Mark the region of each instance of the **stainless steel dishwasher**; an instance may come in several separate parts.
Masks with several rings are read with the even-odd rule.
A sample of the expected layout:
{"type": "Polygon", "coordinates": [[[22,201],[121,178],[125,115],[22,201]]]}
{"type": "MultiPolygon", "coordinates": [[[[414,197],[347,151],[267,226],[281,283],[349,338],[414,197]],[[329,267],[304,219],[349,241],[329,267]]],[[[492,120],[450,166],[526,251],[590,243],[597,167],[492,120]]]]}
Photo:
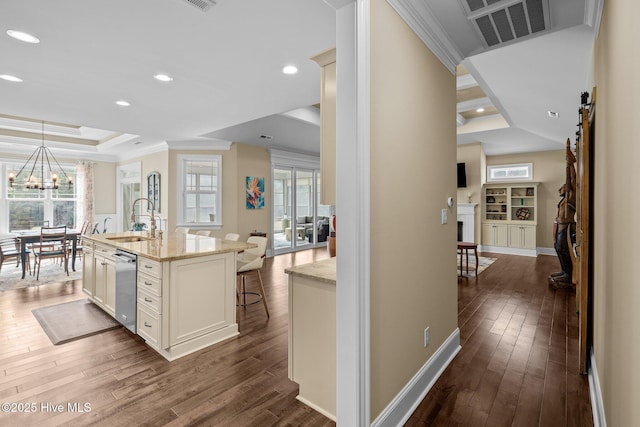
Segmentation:
{"type": "Polygon", "coordinates": [[[114,255],[116,263],[116,299],[115,304],[116,320],[135,333],[136,329],[137,293],[137,255],[124,251],[118,249],[114,255]]]}

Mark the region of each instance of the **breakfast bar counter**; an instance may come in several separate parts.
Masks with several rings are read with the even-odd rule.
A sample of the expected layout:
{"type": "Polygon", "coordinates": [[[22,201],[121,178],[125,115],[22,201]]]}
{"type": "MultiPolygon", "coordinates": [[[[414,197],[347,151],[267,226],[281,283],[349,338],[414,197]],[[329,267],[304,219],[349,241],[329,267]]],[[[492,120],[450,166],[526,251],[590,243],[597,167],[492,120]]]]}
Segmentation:
{"type": "Polygon", "coordinates": [[[230,241],[210,237],[184,233],[164,234],[162,240],[149,237],[146,232],[127,231],[127,232],[85,235],[83,239],[107,245],[143,256],[147,258],[161,262],[182,259],[233,252],[235,253],[257,246],[246,242],[230,241]]]}
{"type": "Polygon", "coordinates": [[[117,300],[123,301],[116,271],[118,250],[137,255],[136,277],[127,300],[135,299],[135,332],[144,339],[148,345],[170,361],[239,334],[236,320],[236,253],[256,245],[190,234],[165,234],[162,239],[151,238],[144,232],[124,232],[108,234],[94,234],[83,237],[83,289],[92,301],[124,325],[130,316],[122,314],[116,305],[117,300]]]}

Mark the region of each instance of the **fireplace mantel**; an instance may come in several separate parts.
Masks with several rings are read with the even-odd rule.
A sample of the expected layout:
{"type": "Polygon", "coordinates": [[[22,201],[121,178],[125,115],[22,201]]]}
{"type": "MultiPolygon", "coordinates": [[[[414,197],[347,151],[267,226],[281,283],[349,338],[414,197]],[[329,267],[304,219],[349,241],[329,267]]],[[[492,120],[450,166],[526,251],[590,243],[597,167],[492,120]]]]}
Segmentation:
{"type": "Polygon", "coordinates": [[[468,242],[475,242],[475,210],[478,205],[477,203],[466,204],[464,203],[459,203],[457,206],[457,221],[461,221],[463,224],[463,241],[468,242]]]}

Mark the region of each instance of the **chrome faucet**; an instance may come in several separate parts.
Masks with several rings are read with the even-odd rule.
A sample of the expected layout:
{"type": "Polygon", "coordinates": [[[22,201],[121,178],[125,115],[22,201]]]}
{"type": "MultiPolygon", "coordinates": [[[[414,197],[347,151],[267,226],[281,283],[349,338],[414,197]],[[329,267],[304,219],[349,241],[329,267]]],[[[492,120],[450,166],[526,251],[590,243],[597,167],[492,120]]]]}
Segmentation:
{"type": "Polygon", "coordinates": [[[132,208],[130,220],[133,228],[133,224],[136,222],[135,217],[135,205],[138,201],[142,200],[146,200],[151,206],[150,225],[151,230],[150,231],[150,237],[155,238],[156,236],[156,222],[154,213],[155,211],[155,206],[153,202],[147,198],[137,198],[132,204],[132,208]]]}

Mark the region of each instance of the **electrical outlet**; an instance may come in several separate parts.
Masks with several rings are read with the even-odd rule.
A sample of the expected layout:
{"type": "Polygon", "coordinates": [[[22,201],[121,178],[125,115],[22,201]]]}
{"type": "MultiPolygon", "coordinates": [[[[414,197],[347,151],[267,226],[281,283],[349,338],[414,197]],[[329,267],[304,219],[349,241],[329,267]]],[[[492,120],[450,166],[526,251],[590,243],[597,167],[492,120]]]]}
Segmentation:
{"type": "Polygon", "coordinates": [[[424,347],[427,347],[430,343],[430,328],[428,327],[426,327],[424,331],[424,347]]]}
{"type": "Polygon", "coordinates": [[[446,209],[442,209],[441,212],[441,224],[447,224],[448,220],[448,210],[446,209]]]}

